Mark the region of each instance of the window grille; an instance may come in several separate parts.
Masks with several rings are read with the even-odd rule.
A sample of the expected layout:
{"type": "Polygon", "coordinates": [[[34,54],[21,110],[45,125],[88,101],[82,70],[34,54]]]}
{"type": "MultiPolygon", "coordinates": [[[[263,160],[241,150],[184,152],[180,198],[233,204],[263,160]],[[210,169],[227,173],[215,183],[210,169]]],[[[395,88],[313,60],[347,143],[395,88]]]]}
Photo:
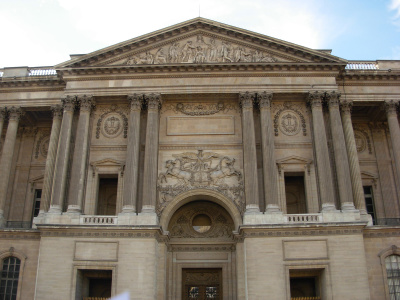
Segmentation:
{"type": "Polygon", "coordinates": [[[400,256],[396,255],[391,255],[387,257],[386,256],[385,261],[387,275],[387,279],[389,290],[390,300],[400,300],[400,256]]]}
{"type": "Polygon", "coordinates": [[[8,257],[3,260],[0,284],[0,300],[16,300],[17,294],[18,282],[21,262],[18,258],[14,257],[8,257]]]}

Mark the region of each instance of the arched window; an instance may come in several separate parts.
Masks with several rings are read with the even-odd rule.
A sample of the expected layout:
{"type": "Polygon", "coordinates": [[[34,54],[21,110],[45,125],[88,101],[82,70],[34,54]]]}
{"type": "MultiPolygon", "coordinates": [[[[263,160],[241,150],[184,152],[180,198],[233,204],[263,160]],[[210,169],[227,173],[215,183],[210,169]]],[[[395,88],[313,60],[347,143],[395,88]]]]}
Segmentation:
{"type": "Polygon", "coordinates": [[[16,300],[17,298],[18,287],[18,283],[21,265],[21,260],[14,256],[10,256],[2,259],[2,269],[0,277],[0,300],[16,300]]]}
{"type": "Polygon", "coordinates": [[[400,256],[398,255],[390,255],[385,258],[385,263],[387,275],[387,279],[389,291],[390,299],[393,300],[400,300],[400,256]]]}

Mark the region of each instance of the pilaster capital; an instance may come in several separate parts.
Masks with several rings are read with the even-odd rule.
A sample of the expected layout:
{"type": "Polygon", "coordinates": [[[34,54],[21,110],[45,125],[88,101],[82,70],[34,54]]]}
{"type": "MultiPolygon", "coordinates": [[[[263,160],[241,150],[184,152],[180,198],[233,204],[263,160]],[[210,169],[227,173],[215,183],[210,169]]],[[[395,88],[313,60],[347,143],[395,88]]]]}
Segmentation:
{"type": "Polygon", "coordinates": [[[387,117],[396,116],[397,118],[397,110],[399,103],[399,101],[395,100],[387,100],[389,101],[385,101],[383,107],[384,105],[385,112],[386,110],[387,117]]]}
{"type": "Polygon", "coordinates": [[[24,136],[28,137],[32,137],[36,136],[37,132],[38,132],[38,128],[36,127],[25,127],[24,126],[23,131],[24,136]]]}
{"type": "Polygon", "coordinates": [[[342,114],[347,115],[351,115],[352,105],[353,107],[353,101],[345,100],[341,100],[340,103],[340,107],[342,114]]]}
{"type": "Polygon", "coordinates": [[[330,91],[332,92],[326,92],[325,94],[325,98],[329,106],[329,108],[332,108],[339,109],[340,98],[341,94],[340,93],[335,91],[330,91]]]}
{"type": "Polygon", "coordinates": [[[317,108],[322,108],[323,99],[324,95],[324,92],[319,91],[315,91],[313,92],[309,92],[307,95],[307,101],[309,105],[310,105],[312,109],[317,108]]]}
{"type": "Polygon", "coordinates": [[[77,101],[80,108],[80,111],[89,112],[94,108],[95,108],[95,101],[93,95],[78,95],[77,97],[77,101]]]}
{"type": "Polygon", "coordinates": [[[6,115],[6,108],[4,107],[0,107],[0,121],[5,119],[6,115]]]}
{"type": "Polygon", "coordinates": [[[76,102],[76,96],[71,96],[69,95],[62,99],[61,99],[64,112],[65,111],[73,112],[75,110],[76,102]]]}
{"type": "Polygon", "coordinates": [[[54,105],[50,108],[52,112],[53,118],[54,119],[62,119],[63,112],[63,108],[62,105],[57,104],[59,105],[54,105]]]}
{"type": "Polygon", "coordinates": [[[132,95],[128,95],[128,100],[130,103],[130,110],[133,111],[141,111],[142,108],[144,95],[142,94],[136,94],[136,93],[132,95]]]}
{"type": "Polygon", "coordinates": [[[13,106],[11,107],[7,107],[9,121],[19,121],[22,115],[24,114],[21,108],[22,107],[17,107],[13,106]]]}
{"type": "Polygon", "coordinates": [[[256,93],[251,93],[247,91],[248,92],[245,92],[239,93],[239,100],[242,110],[248,109],[252,109],[253,107],[253,105],[256,99],[256,93]]]}
{"type": "Polygon", "coordinates": [[[157,111],[161,109],[162,102],[161,98],[161,94],[157,93],[153,93],[149,94],[145,94],[144,97],[146,101],[148,110],[157,110],[157,111]]]}
{"type": "Polygon", "coordinates": [[[272,101],[273,93],[269,93],[265,91],[264,92],[257,94],[257,96],[260,108],[262,109],[267,108],[268,110],[271,106],[272,101]]]}

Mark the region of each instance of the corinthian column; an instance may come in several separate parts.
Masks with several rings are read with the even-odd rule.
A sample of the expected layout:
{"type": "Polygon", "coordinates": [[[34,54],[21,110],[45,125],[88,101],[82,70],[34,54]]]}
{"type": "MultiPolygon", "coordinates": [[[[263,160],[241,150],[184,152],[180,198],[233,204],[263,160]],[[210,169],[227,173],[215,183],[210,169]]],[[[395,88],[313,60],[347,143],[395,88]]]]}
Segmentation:
{"type": "Polygon", "coordinates": [[[11,107],[7,109],[8,113],[9,120],[4,144],[2,154],[0,161],[0,227],[3,227],[5,223],[4,212],[10,175],[11,167],[13,159],[15,143],[18,129],[18,126],[22,111],[20,107],[11,107]]]}
{"type": "Polygon", "coordinates": [[[157,194],[156,186],[157,186],[158,151],[159,131],[159,111],[161,107],[161,94],[154,94],[145,95],[145,99],[147,102],[148,113],[147,118],[146,139],[145,144],[144,178],[143,191],[143,200],[142,213],[155,213],[155,209],[157,194]]]}
{"type": "Polygon", "coordinates": [[[334,189],[333,187],[331,167],[329,158],[326,134],[322,108],[322,99],[324,94],[320,92],[308,93],[308,100],[312,110],[313,129],[315,153],[316,157],[317,165],[319,190],[322,204],[322,211],[329,211],[336,210],[334,202],[334,189]]]}
{"type": "Polygon", "coordinates": [[[91,111],[95,104],[93,96],[81,95],[77,99],[80,109],[79,119],[77,129],[77,133],[75,143],[71,173],[71,177],[68,196],[68,206],[67,213],[81,213],[85,186],[85,182],[87,170],[87,162],[89,138],[89,133],[90,117],[91,111]]]}
{"type": "Polygon", "coordinates": [[[63,106],[63,115],[60,132],[56,158],[54,174],[53,178],[51,203],[49,213],[61,214],[64,200],[66,187],[68,166],[69,166],[69,159],[71,135],[73,116],[76,102],[76,98],[72,96],[68,96],[62,100],[63,106]]]}
{"type": "Polygon", "coordinates": [[[351,109],[352,103],[348,101],[341,101],[341,114],[346,145],[347,153],[349,161],[352,190],[355,208],[359,210],[361,214],[365,215],[367,214],[366,209],[360,169],[356,145],[352,123],[351,118],[351,109]]]}
{"type": "Polygon", "coordinates": [[[247,93],[240,93],[239,96],[240,103],[242,110],[242,131],[243,141],[244,173],[246,205],[246,213],[260,213],[259,202],[258,181],[256,154],[255,132],[254,128],[253,105],[256,97],[255,93],[245,92],[247,93]]]}
{"type": "Polygon", "coordinates": [[[400,181],[400,130],[397,112],[398,101],[391,100],[386,102],[385,101],[385,105],[388,123],[390,134],[392,145],[392,151],[394,158],[397,177],[400,181]]]}
{"type": "Polygon", "coordinates": [[[127,97],[130,102],[129,129],[128,127],[128,142],[126,156],[126,162],[124,178],[123,203],[122,213],[136,213],[136,207],[138,188],[139,163],[140,143],[140,118],[143,99],[143,95],[135,94],[127,97]]]}
{"type": "Polygon", "coordinates": [[[339,108],[339,102],[340,94],[336,92],[331,92],[326,94],[327,99],[329,107],[330,123],[332,135],[332,140],[334,151],[336,170],[339,192],[340,201],[341,205],[341,210],[355,210],[352,194],[351,178],[350,173],[349,163],[347,153],[345,146],[345,141],[339,108]]]}
{"type": "Polygon", "coordinates": [[[39,214],[43,214],[43,213],[48,211],[51,197],[51,190],[52,186],[54,169],[60,130],[61,126],[62,116],[62,105],[56,105],[51,107],[53,115],[53,119],[50,137],[47,155],[44,175],[42,191],[42,196],[40,204],[40,209],[39,214]]]}
{"type": "Polygon", "coordinates": [[[274,130],[271,115],[271,111],[272,93],[264,92],[258,95],[259,100],[260,112],[261,126],[262,144],[263,166],[264,192],[264,197],[266,205],[266,213],[280,212],[278,194],[278,188],[274,141],[274,130]]]}

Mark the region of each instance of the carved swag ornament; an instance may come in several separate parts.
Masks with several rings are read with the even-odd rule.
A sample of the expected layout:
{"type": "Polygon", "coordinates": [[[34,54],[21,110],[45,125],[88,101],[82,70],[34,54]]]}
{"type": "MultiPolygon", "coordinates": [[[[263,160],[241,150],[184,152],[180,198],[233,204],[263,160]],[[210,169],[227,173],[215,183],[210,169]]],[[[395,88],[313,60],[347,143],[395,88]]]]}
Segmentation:
{"type": "Polygon", "coordinates": [[[232,200],[242,214],[244,209],[243,192],[243,182],[241,172],[234,168],[235,159],[212,152],[203,152],[203,150],[198,150],[198,153],[188,152],[172,155],[176,159],[165,161],[166,171],[159,174],[158,181],[159,201],[157,209],[157,213],[160,215],[167,204],[176,196],[186,191],[200,188],[218,191],[232,200]]]}

